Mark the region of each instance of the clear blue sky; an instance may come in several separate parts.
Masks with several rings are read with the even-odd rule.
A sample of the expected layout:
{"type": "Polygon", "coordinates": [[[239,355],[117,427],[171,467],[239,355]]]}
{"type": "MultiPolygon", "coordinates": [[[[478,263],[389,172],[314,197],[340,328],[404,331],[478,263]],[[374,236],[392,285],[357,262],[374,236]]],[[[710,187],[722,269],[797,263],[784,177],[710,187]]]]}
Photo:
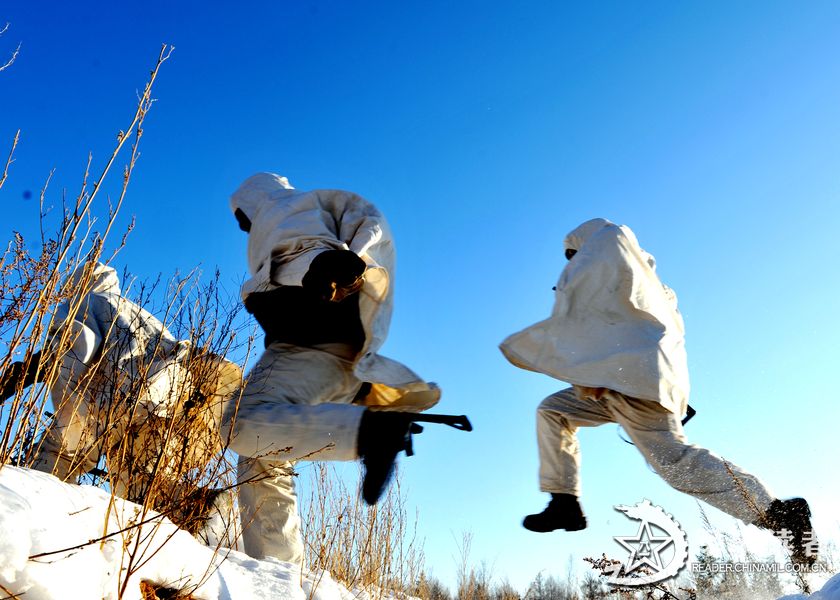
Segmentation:
{"type": "Polygon", "coordinates": [[[508,365],[496,348],[501,338],[549,314],[566,231],[596,215],[629,225],[659,262],[660,275],[678,294],[686,323],[696,418],[687,429],[690,438],[759,475],[781,496],[805,495],[826,538],[838,530],[836,465],[838,328],[838,196],[840,180],[840,5],[832,2],[579,3],[545,2],[209,2],[81,3],[6,0],[0,4],[0,21],[12,24],[0,41],[0,60],[23,42],[18,62],[0,76],[0,151],[3,157],[16,129],[22,130],[17,160],[1,193],[3,234],[33,231],[37,207],[23,192],[38,190],[52,167],[56,169],[49,197],[57,205],[62,188],[77,190],[88,151],[100,166],[118,131],[127,125],[135,98],[163,41],[177,47],[162,72],[121,223],[136,215],[137,228],[117,263],[142,276],[217,265],[231,291],[245,275],[244,240],[227,208],[227,198],[243,178],[261,169],[282,173],[298,188],[334,187],[356,191],[379,205],[392,224],[399,254],[395,314],[385,351],[444,388],[440,411],[469,414],[477,430],[469,435],[432,427],[416,440],[417,456],[402,463],[433,572],[451,584],[461,531],[473,531],[473,556],[521,588],[540,570],[563,575],[569,557],[615,551],[611,536],[626,533],[613,505],[649,498],[674,514],[692,534],[699,526],[695,501],[667,488],[610,426],[582,432],[584,503],[592,528],[580,534],[532,534],[520,528],[521,517],[546,503],[537,489],[534,409],[541,399],[564,384],[508,365]]]}

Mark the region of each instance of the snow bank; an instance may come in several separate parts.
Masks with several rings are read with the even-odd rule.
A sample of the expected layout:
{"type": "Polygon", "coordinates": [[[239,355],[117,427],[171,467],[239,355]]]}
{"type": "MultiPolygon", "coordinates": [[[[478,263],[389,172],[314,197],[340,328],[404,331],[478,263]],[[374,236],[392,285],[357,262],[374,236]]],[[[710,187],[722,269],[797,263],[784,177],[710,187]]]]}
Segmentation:
{"type": "MultiPolygon", "coordinates": [[[[110,496],[98,488],[65,484],[52,476],[34,471],[6,466],[0,470],[0,590],[30,600],[141,600],[140,581],[148,581],[159,586],[193,590],[193,597],[199,600],[370,600],[370,595],[360,590],[351,591],[335,581],[326,573],[301,573],[296,565],[276,560],[256,560],[234,550],[208,548],[165,518],[155,513],[144,515],[140,506],[110,496]]],[[[840,600],[840,575],[836,575],[811,596],[788,595],[778,600],[840,600]]]]}
{"type": "Polygon", "coordinates": [[[65,484],[48,474],[7,466],[0,469],[0,583],[5,590],[30,600],[64,600],[68,599],[141,600],[140,581],[180,589],[192,589],[194,597],[201,600],[259,600],[263,599],[316,600],[348,600],[367,597],[365,593],[351,592],[331,579],[328,574],[301,574],[297,565],[275,560],[259,561],[225,548],[217,552],[203,545],[165,518],[155,513],[143,515],[140,506],[110,496],[98,488],[65,484]]]}
{"type": "Polygon", "coordinates": [[[825,584],[820,592],[820,600],[840,600],[840,574],[836,575],[825,584]]]}
{"type": "Polygon", "coordinates": [[[840,600],[840,574],[837,574],[825,583],[822,589],[808,596],[801,595],[791,596],[786,596],[780,600],[840,600]]]}
{"type": "Polygon", "coordinates": [[[777,600],[840,600],[840,574],[835,575],[824,584],[821,590],[815,592],[810,595],[799,594],[785,595],[777,600]]]}

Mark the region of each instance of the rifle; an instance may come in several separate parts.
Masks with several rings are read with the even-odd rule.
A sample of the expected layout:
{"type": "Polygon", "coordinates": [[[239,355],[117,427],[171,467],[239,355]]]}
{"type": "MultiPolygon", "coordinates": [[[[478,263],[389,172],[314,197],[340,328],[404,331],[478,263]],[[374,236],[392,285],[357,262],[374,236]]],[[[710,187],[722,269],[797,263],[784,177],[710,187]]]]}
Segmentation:
{"type": "Polygon", "coordinates": [[[468,432],[473,430],[471,423],[466,415],[426,414],[410,414],[406,413],[405,416],[409,423],[409,427],[406,434],[406,442],[405,451],[407,456],[413,456],[413,451],[412,434],[423,432],[423,426],[419,425],[420,422],[427,423],[444,424],[459,430],[468,432]]]}

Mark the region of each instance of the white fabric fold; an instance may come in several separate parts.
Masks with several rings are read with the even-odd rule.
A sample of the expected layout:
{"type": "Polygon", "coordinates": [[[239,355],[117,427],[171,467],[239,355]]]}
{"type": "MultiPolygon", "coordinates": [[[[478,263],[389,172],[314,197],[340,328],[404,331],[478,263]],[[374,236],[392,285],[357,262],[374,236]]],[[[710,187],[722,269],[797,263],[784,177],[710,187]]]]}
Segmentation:
{"type": "Polygon", "coordinates": [[[682,414],[685,410],[689,393],[689,380],[684,340],[684,326],[673,291],[662,283],[657,276],[653,257],[642,249],[629,227],[616,225],[604,219],[594,219],[579,226],[566,237],[565,248],[578,250],[562,271],[557,285],[554,306],[550,317],[506,338],[499,347],[507,359],[518,367],[546,374],[575,385],[610,389],[630,397],[654,401],[671,411],[682,414]]]}
{"type": "Polygon", "coordinates": [[[391,407],[401,406],[406,410],[416,410],[418,406],[416,392],[422,391],[424,409],[436,404],[440,396],[440,390],[435,384],[426,382],[407,367],[377,353],[387,337],[393,306],[393,277],[395,266],[395,251],[390,229],[384,217],[375,206],[357,194],[338,190],[299,191],[293,188],[285,177],[269,173],[258,173],[247,179],[230,198],[231,211],[242,210],[251,222],[248,244],[248,266],[251,277],[242,287],[242,299],[255,292],[268,291],[278,286],[299,286],[314,258],[323,251],[338,249],[349,250],[359,255],[367,264],[364,284],[359,293],[359,312],[365,335],[364,346],[354,362],[354,373],[361,380],[389,388],[388,393],[379,394],[376,405],[380,405],[383,397],[391,398],[391,407]],[[404,406],[400,401],[411,396],[411,400],[404,406]]]}

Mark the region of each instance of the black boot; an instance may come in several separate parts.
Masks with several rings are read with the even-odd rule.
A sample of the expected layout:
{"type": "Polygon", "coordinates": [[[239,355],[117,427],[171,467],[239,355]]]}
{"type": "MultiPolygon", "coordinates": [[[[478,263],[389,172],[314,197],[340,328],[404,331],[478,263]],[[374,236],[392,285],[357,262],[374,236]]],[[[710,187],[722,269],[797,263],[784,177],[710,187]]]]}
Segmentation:
{"type": "Polygon", "coordinates": [[[766,510],[763,519],[759,522],[759,526],[772,530],[779,535],[782,531],[789,532],[787,537],[792,562],[798,564],[812,565],[817,561],[818,543],[810,519],[811,514],[807,501],[802,498],[794,498],[786,500],[774,500],[766,510]]]}
{"type": "Polygon", "coordinates": [[[540,513],[526,516],[523,521],[523,526],[530,531],[539,532],[548,532],[559,529],[570,531],[578,531],[586,528],[587,522],[577,497],[571,494],[561,494],[551,493],[552,498],[547,507],[540,513]]]}
{"type": "Polygon", "coordinates": [[[358,453],[364,466],[364,473],[362,485],[362,497],[368,505],[375,505],[391,480],[398,452],[405,450],[409,456],[412,452],[411,443],[411,434],[422,432],[423,428],[410,420],[412,413],[375,411],[366,410],[363,414],[360,425],[357,442],[358,453]]]}

